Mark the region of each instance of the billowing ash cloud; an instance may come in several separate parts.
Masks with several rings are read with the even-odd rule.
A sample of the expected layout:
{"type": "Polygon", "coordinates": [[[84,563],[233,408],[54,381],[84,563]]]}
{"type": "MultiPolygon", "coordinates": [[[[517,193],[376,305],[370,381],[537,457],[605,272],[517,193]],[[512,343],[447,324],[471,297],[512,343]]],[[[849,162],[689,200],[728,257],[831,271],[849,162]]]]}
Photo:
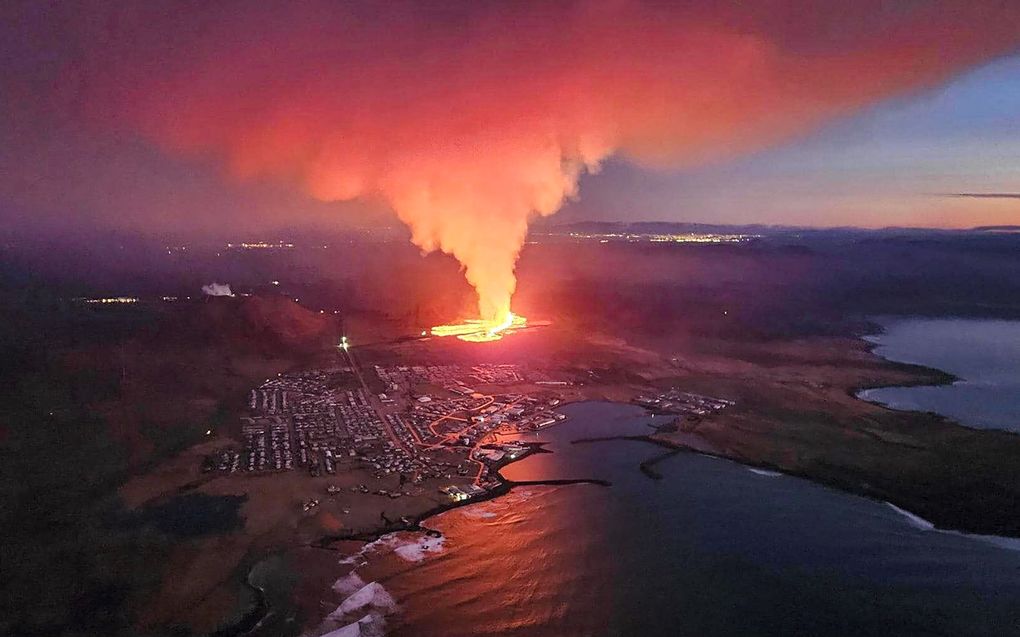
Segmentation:
{"type": "Polygon", "coordinates": [[[322,200],[374,199],[386,202],[411,229],[414,242],[424,251],[441,250],[456,257],[478,292],[481,317],[498,320],[507,313],[515,285],[514,268],[531,217],[552,214],[577,193],[579,177],[615,153],[644,164],[684,166],[745,152],[805,132],[822,122],[890,96],[934,85],[955,72],[1012,50],[1020,40],[1020,2],[889,1],[628,2],[603,2],[339,2],[132,4],[88,12],[77,45],[87,54],[67,71],[76,102],[97,124],[134,131],[175,152],[221,159],[235,176],[289,179],[322,200]]]}
{"type": "Polygon", "coordinates": [[[229,284],[222,284],[214,282],[207,285],[202,286],[202,291],[205,295],[212,296],[222,296],[231,297],[235,296],[229,284]]]}

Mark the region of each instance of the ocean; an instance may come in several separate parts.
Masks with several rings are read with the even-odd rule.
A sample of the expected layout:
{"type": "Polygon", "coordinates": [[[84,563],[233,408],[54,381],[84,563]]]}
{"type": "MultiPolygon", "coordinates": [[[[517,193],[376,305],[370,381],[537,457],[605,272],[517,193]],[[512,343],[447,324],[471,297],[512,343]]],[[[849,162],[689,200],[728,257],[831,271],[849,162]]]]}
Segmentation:
{"type": "Polygon", "coordinates": [[[338,566],[337,589],[356,600],[335,618],[334,628],[366,617],[346,634],[416,637],[501,636],[713,636],[1020,635],[1020,554],[1015,543],[935,531],[923,521],[883,503],[842,493],[798,478],[748,468],[732,462],[691,453],[680,453],[655,465],[664,478],[656,481],[639,472],[638,463],[663,452],[661,448],[637,440],[573,444],[578,438],[649,433],[650,415],[630,405],[591,402],[567,406],[568,421],[537,434],[554,453],[531,456],[504,469],[509,479],[603,478],[613,485],[528,486],[500,498],[454,510],[426,521],[442,538],[405,534],[384,538],[338,566]]]}
{"type": "Polygon", "coordinates": [[[965,425],[977,428],[992,428],[1020,432],[1020,321],[910,318],[880,320],[884,333],[869,338],[876,346],[875,353],[888,359],[933,367],[957,376],[961,380],[946,386],[896,387],[865,390],[858,395],[863,399],[880,403],[895,409],[929,411],[937,412],[965,425]]]}

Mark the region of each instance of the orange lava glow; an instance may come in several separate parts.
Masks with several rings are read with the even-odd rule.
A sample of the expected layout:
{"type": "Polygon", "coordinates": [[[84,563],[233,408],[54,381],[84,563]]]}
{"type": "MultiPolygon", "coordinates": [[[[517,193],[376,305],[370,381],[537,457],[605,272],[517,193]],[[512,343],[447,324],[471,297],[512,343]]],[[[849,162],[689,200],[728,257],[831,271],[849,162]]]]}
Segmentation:
{"type": "Polygon", "coordinates": [[[459,323],[435,326],[431,330],[432,336],[444,337],[455,336],[461,340],[472,342],[489,342],[499,340],[504,336],[527,326],[527,319],[523,317],[508,312],[505,318],[498,323],[479,319],[470,319],[459,323]]]}
{"type": "Polygon", "coordinates": [[[578,194],[580,179],[616,154],[639,164],[683,168],[746,153],[813,131],[818,126],[887,98],[928,88],[968,68],[1017,49],[1020,3],[907,2],[893,11],[881,0],[746,3],[610,1],[606,2],[336,2],[312,0],[298,3],[200,3],[180,13],[141,3],[126,16],[99,14],[91,2],[79,22],[90,25],[89,57],[72,65],[88,71],[82,81],[63,77],[58,84],[73,87],[87,80],[88,92],[73,97],[98,121],[141,135],[172,151],[221,160],[236,177],[293,181],[322,202],[358,200],[390,209],[409,228],[411,241],[425,253],[440,251],[456,258],[477,294],[480,323],[461,326],[483,341],[498,338],[516,288],[515,268],[533,218],[550,216],[578,194]]]}

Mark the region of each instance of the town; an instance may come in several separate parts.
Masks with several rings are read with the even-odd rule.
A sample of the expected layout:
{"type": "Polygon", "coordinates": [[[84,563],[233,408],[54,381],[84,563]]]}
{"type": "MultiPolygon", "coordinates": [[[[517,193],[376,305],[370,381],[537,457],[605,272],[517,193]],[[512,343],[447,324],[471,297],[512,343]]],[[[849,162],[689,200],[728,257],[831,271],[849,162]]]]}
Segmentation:
{"type": "MultiPolygon", "coordinates": [[[[399,488],[375,489],[374,493],[395,499],[412,493],[407,489],[433,479],[445,483],[438,489],[455,502],[477,496],[498,485],[497,467],[527,454],[532,447],[519,441],[520,434],[536,431],[562,421],[566,416],[553,410],[563,399],[549,386],[566,386],[568,381],[551,380],[544,372],[523,369],[515,365],[434,365],[357,368],[352,358],[342,356],[334,367],[287,373],[268,379],[249,392],[247,413],[241,419],[241,446],[224,448],[203,458],[203,471],[243,475],[259,475],[293,471],[305,472],[311,477],[331,476],[352,468],[366,470],[376,479],[399,476],[399,488]]],[[[366,484],[350,487],[365,494],[371,491],[366,484]]],[[[306,511],[318,505],[318,499],[305,502],[306,511]]]]}

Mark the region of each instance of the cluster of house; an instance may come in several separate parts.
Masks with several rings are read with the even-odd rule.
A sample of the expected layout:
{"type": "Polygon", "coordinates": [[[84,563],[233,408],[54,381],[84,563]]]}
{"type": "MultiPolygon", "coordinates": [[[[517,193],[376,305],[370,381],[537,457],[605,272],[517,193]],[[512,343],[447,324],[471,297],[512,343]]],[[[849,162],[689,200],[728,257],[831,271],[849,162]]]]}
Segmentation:
{"type": "Polygon", "coordinates": [[[674,388],[655,396],[637,396],[633,402],[657,413],[666,413],[684,416],[702,416],[713,413],[734,405],[735,401],[701,395],[683,391],[674,388]]]}
{"type": "Polygon", "coordinates": [[[463,487],[452,485],[443,488],[439,490],[446,494],[455,502],[460,502],[483,493],[486,491],[482,487],[472,484],[463,487]]]}
{"type": "Polygon", "coordinates": [[[232,472],[243,469],[250,472],[283,471],[302,468],[314,476],[335,473],[340,462],[361,460],[382,474],[397,471],[416,471],[423,465],[386,437],[383,424],[363,388],[350,388],[355,380],[351,368],[335,367],[286,374],[270,379],[251,391],[249,397],[250,414],[241,419],[244,448],[224,450],[231,462],[207,461],[204,468],[232,472]]]}
{"type": "Polygon", "coordinates": [[[451,487],[446,491],[454,500],[472,497],[496,481],[494,467],[525,454],[528,447],[513,443],[497,443],[493,433],[508,434],[540,429],[566,417],[554,411],[560,399],[519,393],[484,395],[475,391],[474,384],[509,385],[525,381],[525,374],[515,365],[480,365],[476,366],[437,365],[419,366],[375,367],[375,373],[391,393],[375,398],[350,367],[336,367],[277,375],[249,392],[249,413],[241,419],[243,447],[220,450],[205,459],[204,470],[228,472],[279,472],[302,469],[313,476],[337,473],[343,464],[369,470],[377,479],[399,474],[401,484],[418,484],[430,478],[474,477],[473,487],[451,487]]]}
{"type": "Polygon", "coordinates": [[[449,391],[466,396],[474,393],[473,386],[477,384],[506,385],[517,383],[528,382],[534,374],[530,371],[526,372],[517,365],[511,364],[482,364],[472,366],[450,365],[430,365],[375,367],[375,373],[386,386],[388,392],[410,392],[416,385],[429,384],[440,386],[449,391]]]}

